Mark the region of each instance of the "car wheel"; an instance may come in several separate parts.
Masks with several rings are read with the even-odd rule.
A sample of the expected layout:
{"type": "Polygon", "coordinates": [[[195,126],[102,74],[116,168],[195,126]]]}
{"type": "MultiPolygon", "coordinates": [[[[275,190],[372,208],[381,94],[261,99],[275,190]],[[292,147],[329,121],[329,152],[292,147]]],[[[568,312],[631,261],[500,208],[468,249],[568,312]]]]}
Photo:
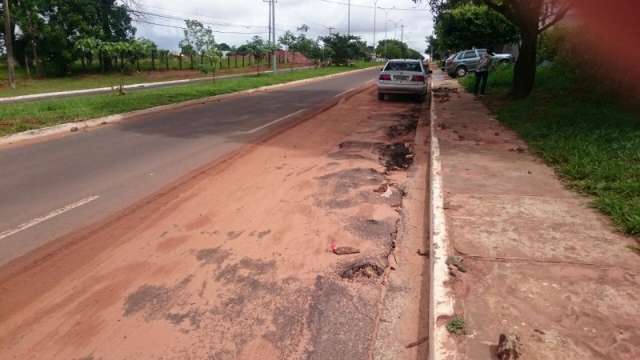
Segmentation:
{"type": "Polygon", "coordinates": [[[467,72],[467,69],[465,67],[461,66],[456,69],[456,76],[458,77],[462,77],[466,76],[467,72]]]}
{"type": "Polygon", "coordinates": [[[378,93],[378,100],[383,101],[385,97],[386,96],[382,93],[378,93]]]}
{"type": "Polygon", "coordinates": [[[414,100],[419,103],[423,103],[425,100],[425,95],[421,94],[418,94],[414,96],[414,100]]]}

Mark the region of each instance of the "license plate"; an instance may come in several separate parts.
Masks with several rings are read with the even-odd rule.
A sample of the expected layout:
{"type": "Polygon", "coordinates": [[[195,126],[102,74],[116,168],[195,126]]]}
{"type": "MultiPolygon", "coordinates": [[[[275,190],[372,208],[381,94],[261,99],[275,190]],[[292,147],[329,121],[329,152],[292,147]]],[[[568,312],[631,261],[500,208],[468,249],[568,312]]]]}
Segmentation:
{"type": "Polygon", "coordinates": [[[408,80],[409,78],[408,76],[404,75],[395,75],[394,78],[394,80],[408,80]]]}

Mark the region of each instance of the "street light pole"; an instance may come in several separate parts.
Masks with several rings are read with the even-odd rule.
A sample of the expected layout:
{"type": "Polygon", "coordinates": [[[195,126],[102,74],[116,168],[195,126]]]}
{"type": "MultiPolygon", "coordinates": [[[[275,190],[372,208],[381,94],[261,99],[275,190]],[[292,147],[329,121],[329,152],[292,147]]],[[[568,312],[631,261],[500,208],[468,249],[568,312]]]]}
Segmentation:
{"type": "Polygon", "coordinates": [[[351,35],[351,0],[348,0],[348,35],[351,35]]]}
{"type": "Polygon", "coordinates": [[[379,0],[373,0],[374,6],[373,28],[373,40],[374,56],[375,58],[376,50],[376,22],[377,8],[377,4],[379,0]]]}

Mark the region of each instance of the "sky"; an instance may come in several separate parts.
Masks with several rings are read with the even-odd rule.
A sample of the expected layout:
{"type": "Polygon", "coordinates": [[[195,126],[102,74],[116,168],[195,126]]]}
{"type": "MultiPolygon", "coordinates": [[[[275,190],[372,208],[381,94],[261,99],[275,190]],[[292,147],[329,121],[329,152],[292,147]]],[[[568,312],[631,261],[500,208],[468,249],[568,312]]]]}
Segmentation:
{"type": "MultiPolygon", "coordinates": [[[[197,19],[214,29],[216,42],[232,45],[241,45],[255,35],[259,35],[266,39],[268,35],[268,3],[262,0],[136,0],[136,9],[144,13],[134,24],[138,28],[136,36],[147,38],[155,42],[159,47],[177,51],[179,41],[183,36],[184,19],[197,19]]],[[[347,33],[348,23],[348,0],[276,0],[276,29],[278,37],[288,30],[297,32],[297,28],[304,24],[310,28],[306,35],[312,38],[327,35],[331,26],[333,32],[347,33]]],[[[387,38],[401,40],[401,25],[404,25],[404,40],[411,48],[423,52],[426,47],[425,38],[432,33],[432,18],[425,0],[417,6],[412,0],[378,0],[376,15],[376,42],[385,38],[385,16],[386,18],[387,38]]],[[[373,44],[374,32],[374,0],[351,0],[351,33],[359,36],[369,44],[373,44]]]]}

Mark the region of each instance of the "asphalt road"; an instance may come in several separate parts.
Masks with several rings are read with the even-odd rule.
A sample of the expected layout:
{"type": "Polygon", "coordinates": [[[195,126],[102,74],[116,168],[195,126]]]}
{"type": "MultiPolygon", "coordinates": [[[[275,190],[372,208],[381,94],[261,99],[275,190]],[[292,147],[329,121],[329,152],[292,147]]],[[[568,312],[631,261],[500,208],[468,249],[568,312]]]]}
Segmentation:
{"type": "Polygon", "coordinates": [[[334,78],[226,99],[221,102],[203,104],[139,117],[106,127],[30,144],[0,148],[0,266],[56,238],[97,221],[151,194],[195,169],[213,161],[293,118],[288,115],[316,107],[347,90],[357,87],[374,78],[376,69],[334,78]]]}

